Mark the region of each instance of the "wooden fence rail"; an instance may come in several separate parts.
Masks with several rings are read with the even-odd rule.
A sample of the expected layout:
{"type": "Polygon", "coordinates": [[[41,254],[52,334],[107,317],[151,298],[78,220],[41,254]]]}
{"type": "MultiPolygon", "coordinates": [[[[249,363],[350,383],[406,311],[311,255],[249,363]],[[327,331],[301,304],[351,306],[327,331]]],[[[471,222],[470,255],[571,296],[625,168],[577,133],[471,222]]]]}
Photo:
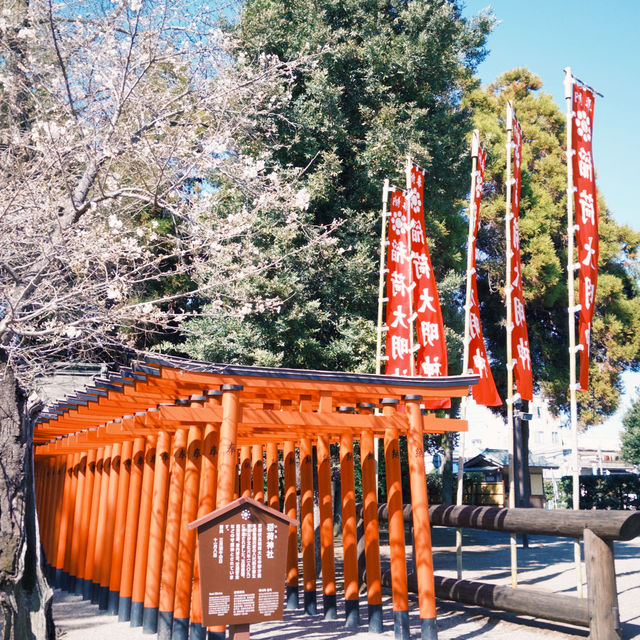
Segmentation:
{"type": "MultiPolygon", "coordinates": [[[[613,540],[631,540],[640,534],[640,511],[592,511],[548,510],[468,506],[430,505],[429,510],[431,525],[516,533],[575,538],[583,538],[588,590],[588,598],[584,600],[574,597],[520,588],[516,589],[486,583],[435,576],[436,594],[438,598],[588,627],[591,640],[620,640],[620,629],[614,557],[613,540]]],[[[413,521],[411,505],[403,505],[403,520],[410,525],[413,521]]],[[[408,576],[408,588],[415,592],[417,587],[415,573],[408,576]]],[[[381,578],[386,587],[391,587],[391,576],[388,570],[381,578]]],[[[387,518],[387,505],[378,505],[378,516],[387,518]]]]}

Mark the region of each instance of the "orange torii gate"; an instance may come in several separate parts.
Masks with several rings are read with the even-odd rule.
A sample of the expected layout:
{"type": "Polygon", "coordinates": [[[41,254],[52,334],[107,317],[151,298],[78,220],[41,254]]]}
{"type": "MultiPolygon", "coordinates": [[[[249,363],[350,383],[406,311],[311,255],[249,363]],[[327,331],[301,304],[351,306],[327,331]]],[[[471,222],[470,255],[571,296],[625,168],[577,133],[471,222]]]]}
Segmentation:
{"type": "MultiPolygon", "coordinates": [[[[382,631],[382,609],[374,437],[384,441],[395,637],[409,638],[407,580],[401,486],[402,472],[410,477],[422,638],[436,637],[434,584],[422,434],[467,430],[466,421],[438,418],[421,410],[421,400],[466,396],[477,375],[419,378],[212,364],[167,356],[147,355],[142,361],[118,371],[48,408],[39,418],[34,430],[37,507],[50,578],[54,585],[92,599],[101,608],[164,639],[206,638],[198,594],[199,573],[195,535],[186,524],[244,494],[280,509],[300,523],[302,572],[299,576],[298,531],[290,529],[286,585],[286,608],[297,609],[301,577],[305,612],[317,613],[317,589],[314,511],[314,472],[317,476],[323,613],[327,619],[337,617],[330,444],[339,447],[345,620],[348,627],[356,629],[360,623],[353,443],[360,441],[369,630],[382,631]],[[407,437],[409,470],[401,470],[398,441],[407,437]]],[[[208,629],[208,638],[224,638],[224,628],[208,629]]]]}

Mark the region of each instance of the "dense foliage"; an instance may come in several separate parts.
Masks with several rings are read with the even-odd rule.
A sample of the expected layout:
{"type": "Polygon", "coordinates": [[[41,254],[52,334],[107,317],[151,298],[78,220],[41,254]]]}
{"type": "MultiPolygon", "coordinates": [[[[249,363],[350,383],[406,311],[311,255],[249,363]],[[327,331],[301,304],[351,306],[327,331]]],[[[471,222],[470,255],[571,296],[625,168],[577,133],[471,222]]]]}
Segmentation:
{"type": "Polygon", "coordinates": [[[268,145],[282,165],[295,168],[308,196],[308,213],[316,224],[337,223],[336,244],[314,253],[283,260],[274,268],[244,282],[248,296],[261,294],[283,301],[277,308],[232,319],[215,308],[205,308],[206,316],[187,326],[190,336],[184,347],[190,355],[214,360],[346,370],[374,370],[381,194],[384,177],[404,187],[403,162],[409,152],[426,171],[427,234],[446,312],[453,371],[459,361],[461,320],[459,312],[466,228],[459,204],[468,189],[469,164],[466,141],[471,129],[470,111],[461,107],[461,94],[476,84],[473,71],[484,54],[483,45],[492,20],[483,15],[472,21],[462,19],[457,1],[321,1],[248,0],[235,31],[241,42],[236,56],[246,65],[257,65],[264,54],[287,60],[303,55],[313,57],[310,67],[295,74],[290,101],[278,110],[278,121],[261,122],[263,134],[245,138],[243,148],[259,157],[268,145]]]}
{"type": "MultiPolygon", "coordinates": [[[[640,509],[640,478],[634,474],[620,474],[607,476],[580,476],[580,509],[640,509]]],[[[565,508],[572,508],[572,493],[573,479],[569,476],[564,476],[559,483],[559,502],[565,508]]]]}
{"type": "Polygon", "coordinates": [[[623,459],[629,463],[640,464],[640,400],[636,400],[624,417],[622,422],[624,427],[621,438],[622,442],[622,447],[621,451],[623,459]]]}

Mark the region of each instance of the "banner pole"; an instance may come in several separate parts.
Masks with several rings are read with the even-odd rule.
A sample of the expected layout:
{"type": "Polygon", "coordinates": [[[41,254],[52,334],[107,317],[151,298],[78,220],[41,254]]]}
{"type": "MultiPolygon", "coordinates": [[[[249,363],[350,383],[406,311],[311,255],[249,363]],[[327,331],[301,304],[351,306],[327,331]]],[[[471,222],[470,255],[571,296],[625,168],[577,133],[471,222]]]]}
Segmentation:
{"type": "MultiPolygon", "coordinates": [[[[572,439],[572,460],[573,510],[579,510],[579,462],[578,439],[576,354],[575,313],[577,309],[575,305],[575,280],[574,273],[579,264],[574,263],[575,228],[574,221],[573,198],[574,192],[572,158],[572,118],[573,114],[572,97],[573,78],[570,67],[566,67],[564,83],[566,106],[566,146],[567,168],[567,234],[568,242],[567,251],[568,293],[569,346],[570,408],[570,416],[572,439]]],[[[574,556],[576,569],[577,591],[578,597],[583,598],[582,567],[580,543],[577,538],[574,542],[574,556]]]]}
{"type": "Polygon", "coordinates": [[[378,305],[377,328],[376,374],[381,375],[382,351],[383,318],[384,300],[386,254],[386,235],[387,231],[389,180],[385,178],[383,186],[382,199],[380,255],[379,264],[379,282],[378,305]]]}
{"type": "MultiPolygon", "coordinates": [[[[473,132],[471,153],[472,159],[471,186],[469,200],[469,227],[467,249],[466,289],[465,308],[465,320],[464,329],[462,374],[466,375],[469,367],[470,317],[471,304],[472,250],[475,220],[478,213],[475,209],[475,194],[477,175],[477,169],[479,142],[479,132],[476,128],[473,132]]],[[[465,432],[461,432],[459,438],[458,471],[456,505],[463,505],[463,493],[465,450],[465,432]]],[[[456,528],[456,555],[457,575],[458,579],[462,579],[462,529],[456,528]]],[[[466,421],[469,398],[469,394],[461,399],[461,419],[466,421]]]]}
{"type": "Polygon", "coordinates": [[[410,368],[410,376],[415,376],[414,339],[414,330],[415,316],[413,306],[413,286],[414,288],[413,273],[412,244],[411,231],[411,171],[412,161],[411,156],[407,155],[405,171],[406,175],[406,187],[405,204],[407,215],[407,224],[409,228],[409,232],[407,235],[407,248],[409,259],[409,263],[410,277],[408,286],[409,322],[410,329],[409,334],[410,368]]]}
{"type": "MultiPolygon", "coordinates": [[[[511,290],[512,286],[511,279],[511,221],[513,214],[511,210],[512,206],[512,179],[511,157],[512,149],[513,105],[510,100],[507,104],[506,113],[507,145],[506,172],[507,178],[505,230],[506,248],[506,281],[505,286],[506,308],[506,328],[507,342],[506,346],[507,360],[507,420],[508,430],[511,435],[511,449],[509,457],[509,508],[515,508],[514,455],[513,441],[514,425],[514,409],[515,397],[513,393],[513,372],[514,364],[512,350],[512,334],[513,328],[511,290]]],[[[510,534],[510,552],[512,587],[517,588],[517,540],[515,534],[510,534]]]]}
{"type": "MultiPolygon", "coordinates": [[[[376,374],[380,375],[382,371],[382,345],[384,304],[385,300],[384,296],[386,268],[387,222],[388,216],[388,196],[390,189],[389,180],[385,179],[383,185],[381,219],[381,239],[380,244],[379,277],[378,309],[377,324],[376,374]]],[[[374,442],[375,474],[376,488],[378,485],[379,451],[379,438],[375,437],[374,442]]],[[[377,408],[376,413],[381,413],[377,408]]]]}

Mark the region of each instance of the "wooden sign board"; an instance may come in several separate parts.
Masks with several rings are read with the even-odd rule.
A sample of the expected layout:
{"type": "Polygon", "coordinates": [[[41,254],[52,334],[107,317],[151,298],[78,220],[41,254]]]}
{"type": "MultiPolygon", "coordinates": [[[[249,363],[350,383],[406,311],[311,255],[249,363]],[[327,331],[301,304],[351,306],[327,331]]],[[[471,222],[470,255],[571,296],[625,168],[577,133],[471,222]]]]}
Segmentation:
{"type": "Polygon", "coordinates": [[[189,529],[197,528],[199,549],[200,583],[203,626],[227,625],[243,625],[268,620],[282,620],[289,527],[297,522],[278,511],[250,498],[242,497],[189,524],[189,529]]]}

